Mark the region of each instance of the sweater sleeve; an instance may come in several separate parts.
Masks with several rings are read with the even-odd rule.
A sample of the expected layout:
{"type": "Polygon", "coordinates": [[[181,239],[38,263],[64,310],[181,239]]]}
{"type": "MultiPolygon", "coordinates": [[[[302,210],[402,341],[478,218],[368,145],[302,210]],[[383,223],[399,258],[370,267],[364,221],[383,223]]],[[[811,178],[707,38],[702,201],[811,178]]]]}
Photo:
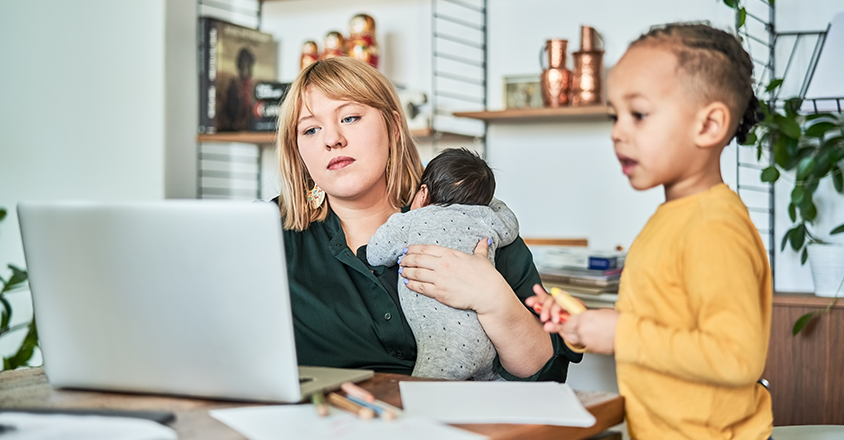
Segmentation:
{"type": "Polygon", "coordinates": [[[409,211],[408,213],[397,213],[392,215],[387,222],[380,226],[376,232],[371,238],[367,246],[367,259],[370,265],[385,266],[389,267],[396,264],[399,256],[403,254],[403,250],[407,247],[407,239],[412,215],[409,211]]]}
{"type": "Polygon", "coordinates": [[[702,225],[689,234],[683,244],[680,272],[696,322],[689,328],[672,328],[631,313],[622,313],[618,321],[615,344],[616,362],[628,362],[683,379],[725,386],[742,386],[758,380],[763,371],[768,341],[769,321],[764,314],[764,295],[761,278],[765,272],[760,266],[766,263],[764,254],[760,256],[752,237],[738,225],[714,221],[702,225]]]}
{"type": "Polygon", "coordinates": [[[500,246],[505,246],[509,245],[515,241],[519,234],[519,224],[516,216],[505,203],[500,200],[493,198],[489,205],[494,218],[489,221],[490,225],[500,238],[500,246]]]}

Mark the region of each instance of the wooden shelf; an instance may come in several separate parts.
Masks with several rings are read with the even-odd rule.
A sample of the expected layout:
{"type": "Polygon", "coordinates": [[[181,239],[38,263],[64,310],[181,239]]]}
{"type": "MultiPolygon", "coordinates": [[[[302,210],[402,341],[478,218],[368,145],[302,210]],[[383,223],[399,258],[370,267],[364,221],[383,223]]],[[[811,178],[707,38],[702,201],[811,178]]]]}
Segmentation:
{"type": "MultiPolygon", "coordinates": [[[[275,144],[277,133],[274,131],[270,132],[223,132],[212,134],[199,134],[196,138],[197,142],[233,142],[270,145],[275,144]]],[[[418,142],[431,142],[435,137],[439,141],[473,141],[476,137],[467,135],[445,132],[435,132],[430,129],[422,129],[420,130],[411,130],[411,133],[418,142]]]]}
{"type": "Polygon", "coordinates": [[[478,119],[488,121],[555,121],[578,120],[605,120],[609,123],[609,107],[604,105],[597,105],[593,106],[549,108],[513,109],[494,111],[466,112],[456,112],[452,115],[459,117],[478,119]]]}

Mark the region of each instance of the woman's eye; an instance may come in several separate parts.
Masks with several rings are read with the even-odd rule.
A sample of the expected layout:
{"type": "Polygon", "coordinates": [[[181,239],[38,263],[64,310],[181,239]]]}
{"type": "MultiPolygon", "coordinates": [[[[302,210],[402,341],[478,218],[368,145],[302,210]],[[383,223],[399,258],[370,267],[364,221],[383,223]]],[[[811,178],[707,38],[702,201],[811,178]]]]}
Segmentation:
{"type": "Polygon", "coordinates": [[[618,120],[618,115],[614,114],[610,114],[609,113],[608,118],[614,125],[618,120]]]}
{"type": "Polygon", "coordinates": [[[311,127],[313,128],[309,128],[303,131],[302,134],[306,136],[312,136],[317,133],[317,128],[315,127],[311,127]]]}
{"type": "Polygon", "coordinates": [[[631,114],[635,120],[639,121],[643,120],[646,115],[644,113],[638,112],[632,112],[631,114]]]}
{"type": "Polygon", "coordinates": [[[359,120],[360,118],[360,116],[348,116],[342,119],[343,124],[344,123],[348,123],[347,124],[353,123],[359,120]]]}

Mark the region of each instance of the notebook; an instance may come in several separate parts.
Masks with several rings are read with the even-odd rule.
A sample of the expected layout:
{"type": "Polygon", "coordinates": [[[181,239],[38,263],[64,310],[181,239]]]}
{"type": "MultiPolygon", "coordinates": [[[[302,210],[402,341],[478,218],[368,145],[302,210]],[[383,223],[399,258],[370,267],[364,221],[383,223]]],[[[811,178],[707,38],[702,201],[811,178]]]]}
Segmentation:
{"type": "Polygon", "coordinates": [[[335,390],[343,381],[362,381],[372,376],[373,371],[298,366],[279,213],[274,203],[186,200],[146,202],[21,202],[17,208],[45,371],[51,385],[59,387],[169,394],[232,400],[298,402],[317,390],[335,390]]]}

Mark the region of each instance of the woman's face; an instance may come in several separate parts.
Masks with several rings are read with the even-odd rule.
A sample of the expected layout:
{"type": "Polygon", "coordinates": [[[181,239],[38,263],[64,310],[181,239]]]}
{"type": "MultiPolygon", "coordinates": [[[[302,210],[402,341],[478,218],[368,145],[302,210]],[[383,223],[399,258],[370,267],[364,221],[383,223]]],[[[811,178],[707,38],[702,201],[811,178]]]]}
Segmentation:
{"type": "Polygon", "coordinates": [[[318,90],[307,88],[305,95],[305,105],[301,107],[297,128],[297,142],[300,154],[313,180],[325,191],[329,198],[353,201],[369,197],[384,198],[386,193],[386,166],[389,155],[389,141],[386,124],[378,110],[363,104],[351,101],[341,101],[330,99],[318,90]]]}

